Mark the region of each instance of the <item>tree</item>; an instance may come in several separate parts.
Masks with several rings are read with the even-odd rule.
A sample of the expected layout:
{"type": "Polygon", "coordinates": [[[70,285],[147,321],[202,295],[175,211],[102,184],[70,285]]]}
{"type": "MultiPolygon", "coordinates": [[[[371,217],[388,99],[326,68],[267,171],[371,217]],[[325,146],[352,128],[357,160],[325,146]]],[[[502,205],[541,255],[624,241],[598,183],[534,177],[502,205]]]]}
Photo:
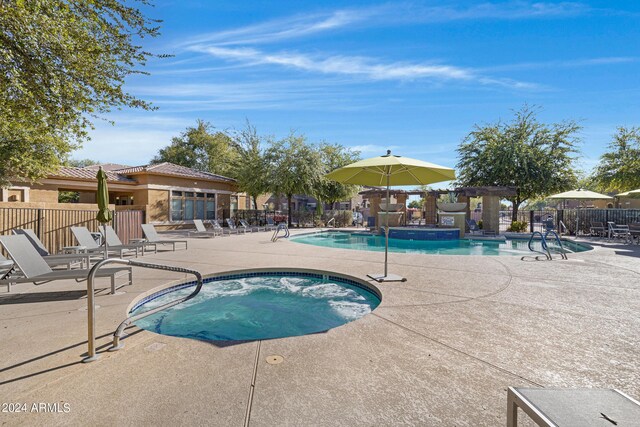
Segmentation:
{"type": "Polygon", "coordinates": [[[261,147],[261,139],[257,134],[255,127],[247,121],[245,129],[236,133],[233,139],[234,148],[237,154],[233,162],[232,172],[231,176],[236,179],[239,189],[245,192],[253,199],[253,204],[257,210],[257,197],[262,194],[268,191],[268,171],[266,162],[261,147]]]}
{"type": "Polygon", "coordinates": [[[600,191],[626,191],[640,188],[640,127],[635,127],[629,128],[623,127],[619,127],[611,142],[608,147],[608,151],[602,155],[593,175],[593,180],[600,191]]]}
{"type": "Polygon", "coordinates": [[[294,194],[312,194],[317,183],[322,177],[324,171],[319,152],[312,146],[307,143],[305,137],[291,133],[287,138],[273,142],[264,155],[269,169],[269,190],[276,194],[282,194],[287,197],[288,215],[288,225],[292,226],[292,198],[294,194]]]}
{"type": "Polygon", "coordinates": [[[154,164],[168,162],[203,171],[228,176],[232,173],[233,165],[236,155],[231,137],[225,133],[219,131],[214,133],[214,127],[209,123],[198,119],[195,127],[189,127],[178,137],[173,137],[170,145],[160,150],[158,154],[150,162],[154,164]]]}
{"type": "MultiPolygon", "coordinates": [[[[114,107],[151,108],[150,104],[124,91],[123,86],[126,78],[133,74],[145,74],[137,68],[143,66],[151,55],[138,44],[143,38],[158,36],[157,21],[146,18],[142,12],[124,0],[107,0],[96,2],[61,0],[34,1],[0,0],[0,109],[0,185],[7,186],[9,178],[34,181],[59,168],[72,150],[88,139],[88,129],[92,127],[90,120],[110,111],[114,107]]],[[[150,3],[146,0],[138,0],[142,6],[150,3]]]]}
{"type": "Polygon", "coordinates": [[[413,200],[408,204],[408,208],[416,209],[420,209],[422,210],[424,203],[424,199],[419,199],[421,200],[413,200]]]}
{"type": "Polygon", "coordinates": [[[511,122],[504,124],[500,122],[483,126],[476,125],[473,131],[468,134],[458,148],[459,158],[458,167],[458,184],[462,186],[517,186],[516,195],[507,199],[513,204],[512,218],[516,221],[519,205],[531,198],[543,196],[570,189],[577,181],[576,173],[573,166],[579,140],[577,133],[581,128],[575,121],[569,121],[547,125],[538,122],[533,110],[525,105],[515,116],[511,122]]]}
{"type": "MultiPolygon", "coordinates": [[[[318,150],[323,167],[323,175],[331,171],[359,160],[360,159],[359,152],[351,150],[341,145],[337,144],[321,143],[318,150]]],[[[339,201],[349,199],[357,192],[359,187],[354,185],[343,184],[335,181],[329,180],[321,176],[316,183],[312,194],[319,202],[324,203],[333,204],[339,201]]]]}
{"type": "Polygon", "coordinates": [[[100,163],[101,162],[90,159],[70,159],[65,162],[65,166],[83,168],[87,166],[96,165],[100,163]]]}

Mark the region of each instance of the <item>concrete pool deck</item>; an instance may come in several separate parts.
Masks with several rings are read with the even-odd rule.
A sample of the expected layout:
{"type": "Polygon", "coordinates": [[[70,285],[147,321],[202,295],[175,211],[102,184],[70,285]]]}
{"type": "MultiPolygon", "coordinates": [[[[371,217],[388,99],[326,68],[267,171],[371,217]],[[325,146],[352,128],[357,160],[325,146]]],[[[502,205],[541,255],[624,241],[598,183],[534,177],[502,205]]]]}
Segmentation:
{"type": "MultiPolygon", "coordinates": [[[[569,260],[526,262],[517,257],[455,256],[389,253],[389,272],[405,275],[407,282],[376,284],[384,296],[381,305],[370,315],[327,332],[299,337],[239,343],[204,342],[160,335],[130,327],[121,352],[106,352],[113,331],[126,316],[127,306],[143,292],[186,276],[134,267],[134,285],[119,288],[119,294],[109,296],[109,280],[98,280],[96,320],[100,360],[89,364],[81,363],[87,340],[86,284],[66,281],[41,285],[16,285],[12,294],[0,294],[0,393],[2,403],[26,404],[26,412],[0,412],[2,425],[168,425],[187,423],[197,425],[396,425],[494,426],[506,424],[507,386],[615,388],[640,399],[640,246],[598,242],[594,251],[569,255],[569,260]],[[273,365],[265,362],[270,355],[283,356],[284,362],[273,365]],[[49,403],[47,408],[34,412],[32,404],[49,403]]],[[[286,241],[270,242],[271,232],[211,239],[190,239],[188,251],[161,251],[140,260],[194,268],[204,273],[263,267],[290,267],[329,270],[362,278],[382,270],[382,253],[317,247],[286,241]]],[[[530,425],[524,415],[520,425],[530,425]]]]}

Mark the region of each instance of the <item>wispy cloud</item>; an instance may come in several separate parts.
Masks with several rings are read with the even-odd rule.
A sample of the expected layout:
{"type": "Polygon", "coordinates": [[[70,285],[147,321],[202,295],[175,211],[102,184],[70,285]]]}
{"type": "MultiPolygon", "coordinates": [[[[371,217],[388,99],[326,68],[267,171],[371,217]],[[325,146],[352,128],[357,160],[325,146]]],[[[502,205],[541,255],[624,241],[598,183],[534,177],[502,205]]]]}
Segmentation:
{"type": "Polygon", "coordinates": [[[594,58],[567,60],[560,60],[536,62],[527,62],[512,64],[499,65],[478,69],[478,71],[489,72],[504,71],[523,70],[549,68],[567,68],[591,66],[611,65],[636,62],[640,59],[636,57],[602,57],[598,58],[594,58]]]}
{"type": "Polygon", "coordinates": [[[473,70],[445,64],[434,64],[399,62],[384,63],[371,58],[343,55],[322,57],[318,55],[308,55],[300,53],[286,52],[266,53],[250,47],[237,48],[197,45],[189,49],[208,54],[221,59],[243,63],[247,66],[266,65],[274,65],[306,71],[327,74],[356,76],[372,80],[398,80],[403,81],[421,79],[454,80],[479,83],[485,85],[496,85],[519,89],[533,89],[538,87],[534,84],[507,79],[490,78],[479,75],[473,70]]]}
{"type": "Polygon", "coordinates": [[[317,33],[334,30],[366,20],[373,14],[374,9],[340,10],[328,13],[320,14],[299,15],[283,19],[275,20],[236,29],[205,34],[187,40],[184,44],[188,45],[204,43],[213,43],[220,46],[231,45],[262,44],[308,36],[317,33]]]}

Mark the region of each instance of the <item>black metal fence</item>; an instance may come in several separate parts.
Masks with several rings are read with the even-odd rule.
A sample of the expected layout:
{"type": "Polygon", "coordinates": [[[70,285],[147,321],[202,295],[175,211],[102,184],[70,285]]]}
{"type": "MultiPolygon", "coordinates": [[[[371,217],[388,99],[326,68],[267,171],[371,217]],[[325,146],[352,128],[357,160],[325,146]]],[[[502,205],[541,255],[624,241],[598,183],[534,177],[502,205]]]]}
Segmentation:
{"type": "MultiPolygon", "coordinates": [[[[335,218],[331,225],[335,224],[336,227],[348,226],[352,224],[352,212],[347,210],[328,210],[319,215],[315,210],[297,210],[291,212],[293,227],[315,227],[324,226],[328,223],[330,219],[335,218]]],[[[288,222],[288,215],[287,211],[262,210],[236,210],[232,212],[228,209],[223,212],[224,218],[233,218],[236,222],[240,219],[244,219],[252,225],[265,225],[268,218],[272,219],[275,223],[288,222]]]]}
{"type": "MultiPolygon", "coordinates": [[[[589,234],[590,228],[596,222],[601,223],[606,227],[607,222],[613,222],[620,225],[627,225],[640,222],[640,209],[566,209],[562,210],[542,210],[518,211],[518,221],[524,221],[528,223],[528,228],[530,232],[543,230],[543,222],[548,218],[552,218],[557,229],[561,228],[561,222],[566,227],[566,231],[570,234],[575,234],[577,229],[582,234],[589,234]]],[[[505,211],[501,213],[501,226],[509,226],[511,222],[511,211],[505,211]]]]}

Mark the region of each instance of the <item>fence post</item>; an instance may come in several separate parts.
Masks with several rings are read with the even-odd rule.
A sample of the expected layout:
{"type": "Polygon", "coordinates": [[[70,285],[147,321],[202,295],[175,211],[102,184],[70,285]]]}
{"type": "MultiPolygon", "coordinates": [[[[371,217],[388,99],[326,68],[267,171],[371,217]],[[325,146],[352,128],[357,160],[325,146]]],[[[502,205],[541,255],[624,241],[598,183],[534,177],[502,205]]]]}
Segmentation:
{"type": "Polygon", "coordinates": [[[530,232],[533,233],[534,231],[534,211],[532,210],[529,211],[529,216],[530,232]]]}
{"type": "Polygon", "coordinates": [[[562,209],[563,210],[558,210],[557,221],[556,227],[559,229],[561,220],[564,224],[564,210],[562,209]]]}
{"type": "Polygon", "coordinates": [[[40,207],[37,211],[37,225],[36,234],[41,241],[43,240],[42,231],[42,221],[43,217],[42,214],[42,210],[40,207]]]}
{"type": "Polygon", "coordinates": [[[605,212],[605,223],[608,224],[609,220],[609,209],[606,209],[605,212]]]}

